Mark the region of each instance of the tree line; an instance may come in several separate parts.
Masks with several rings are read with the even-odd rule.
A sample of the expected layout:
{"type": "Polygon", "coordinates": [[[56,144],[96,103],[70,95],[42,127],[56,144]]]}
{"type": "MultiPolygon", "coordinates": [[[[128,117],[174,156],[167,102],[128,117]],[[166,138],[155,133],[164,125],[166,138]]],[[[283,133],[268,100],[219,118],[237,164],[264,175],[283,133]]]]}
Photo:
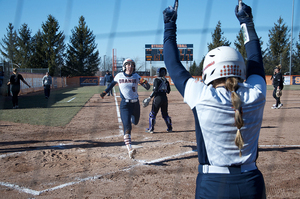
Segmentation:
{"type": "MultiPolygon", "coordinates": [[[[291,66],[291,75],[300,75],[300,32],[298,36],[298,40],[296,43],[296,48],[292,48],[292,53],[290,53],[290,43],[291,45],[290,36],[290,31],[287,26],[284,22],[281,16],[271,29],[268,34],[269,38],[266,49],[262,49],[263,43],[260,36],[260,41],[263,58],[264,67],[265,69],[266,75],[272,75],[274,69],[277,65],[281,64],[283,74],[288,74],[290,70],[290,57],[292,61],[291,66]]],[[[219,46],[230,46],[231,42],[224,37],[224,33],[221,28],[221,23],[219,20],[212,34],[212,42],[208,44],[208,51],[209,51],[219,46]]],[[[242,29],[238,34],[234,43],[235,48],[241,53],[246,63],[247,59],[243,38],[242,29]]],[[[204,56],[198,66],[195,61],[194,61],[189,70],[192,75],[197,76],[201,76],[203,67],[204,56]]]]}
{"type": "MultiPolygon", "coordinates": [[[[51,76],[94,76],[99,69],[100,61],[101,60],[93,32],[87,27],[84,16],[79,17],[78,25],[71,30],[71,34],[69,43],[65,44],[65,36],[63,32],[59,31],[59,23],[52,15],[48,15],[47,21],[43,23],[41,27],[34,36],[31,36],[32,33],[27,24],[23,24],[17,32],[11,22],[9,23],[6,34],[0,43],[0,52],[4,59],[17,65],[22,68],[48,68],[51,76]]],[[[280,17],[268,34],[269,38],[266,49],[262,49],[263,59],[265,70],[267,75],[272,75],[274,67],[280,64],[282,65],[282,73],[289,73],[290,57],[292,61],[292,75],[300,75],[300,32],[295,47],[290,54],[290,31],[281,17],[280,17]]],[[[221,28],[220,20],[211,34],[212,38],[212,42],[207,44],[208,50],[209,51],[219,46],[230,46],[231,42],[224,37],[224,33],[221,28]]],[[[240,52],[247,63],[245,48],[241,29],[234,43],[235,48],[240,52]]],[[[197,76],[202,75],[204,56],[198,66],[194,60],[189,70],[191,74],[197,76]]],[[[263,42],[260,37],[261,48],[263,46],[263,42]]]]}
{"type": "Polygon", "coordinates": [[[70,42],[66,45],[64,41],[65,39],[63,32],[59,31],[59,23],[52,15],[48,15],[47,21],[43,23],[41,27],[34,36],[31,36],[32,33],[27,24],[23,23],[18,31],[14,30],[12,23],[9,23],[6,34],[0,43],[0,51],[4,59],[22,68],[48,68],[49,72],[51,76],[94,76],[98,70],[98,67],[100,63],[99,51],[97,50],[97,45],[95,42],[95,37],[92,31],[87,27],[84,16],[80,16],[78,25],[71,30],[70,42]]]}

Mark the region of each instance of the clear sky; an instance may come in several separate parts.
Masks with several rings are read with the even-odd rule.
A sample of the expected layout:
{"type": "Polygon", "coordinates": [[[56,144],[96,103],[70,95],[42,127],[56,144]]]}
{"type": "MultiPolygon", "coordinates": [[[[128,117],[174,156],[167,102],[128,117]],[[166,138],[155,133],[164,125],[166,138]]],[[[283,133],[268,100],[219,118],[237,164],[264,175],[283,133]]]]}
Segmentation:
{"type": "MultiPolygon", "coordinates": [[[[8,23],[12,23],[17,31],[24,22],[28,25],[32,32],[31,37],[35,34],[47,20],[47,16],[52,14],[59,23],[60,29],[66,36],[66,43],[69,42],[69,37],[73,28],[78,25],[79,17],[84,16],[87,25],[96,37],[96,41],[100,55],[103,59],[104,55],[111,57],[113,48],[116,49],[117,59],[131,57],[136,59],[147,67],[149,63],[145,61],[145,44],[162,44],[163,38],[163,20],[162,11],[168,6],[174,4],[174,0],[0,0],[0,17],[1,21],[0,26],[0,38],[1,40],[7,32],[8,23]]],[[[211,34],[220,20],[223,36],[231,42],[231,46],[234,47],[234,42],[239,31],[239,23],[235,16],[234,9],[237,4],[238,0],[179,0],[178,18],[177,23],[178,31],[177,44],[194,44],[194,59],[198,65],[202,58],[207,52],[207,44],[212,41],[211,34]]],[[[293,5],[293,0],[244,0],[244,3],[252,7],[256,29],[258,34],[263,39],[265,49],[267,47],[269,31],[281,16],[290,30],[291,30],[293,5]]],[[[294,11],[294,26],[293,37],[295,38],[294,42],[299,41],[300,13],[300,4],[299,0],[295,0],[294,11]]],[[[163,66],[163,62],[155,62],[154,65],[163,66]]]]}

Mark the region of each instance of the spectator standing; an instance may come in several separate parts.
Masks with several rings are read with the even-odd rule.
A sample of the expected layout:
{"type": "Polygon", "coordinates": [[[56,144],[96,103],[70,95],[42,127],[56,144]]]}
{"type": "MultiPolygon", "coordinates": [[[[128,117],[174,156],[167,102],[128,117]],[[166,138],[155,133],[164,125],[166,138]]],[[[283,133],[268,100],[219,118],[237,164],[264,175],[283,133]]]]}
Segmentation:
{"type": "Polygon", "coordinates": [[[46,98],[47,100],[50,96],[50,90],[52,83],[52,78],[47,71],[46,74],[43,78],[42,80],[42,84],[44,88],[45,99],[46,98]]]}
{"type": "Polygon", "coordinates": [[[13,109],[19,108],[18,107],[18,95],[20,91],[20,81],[21,81],[25,84],[30,88],[32,87],[24,80],[24,79],[22,75],[18,73],[17,68],[14,68],[13,70],[13,74],[12,74],[8,83],[6,84],[9,85],[10,85],[11,91],[13,95],[12,97],[13,109]]]}

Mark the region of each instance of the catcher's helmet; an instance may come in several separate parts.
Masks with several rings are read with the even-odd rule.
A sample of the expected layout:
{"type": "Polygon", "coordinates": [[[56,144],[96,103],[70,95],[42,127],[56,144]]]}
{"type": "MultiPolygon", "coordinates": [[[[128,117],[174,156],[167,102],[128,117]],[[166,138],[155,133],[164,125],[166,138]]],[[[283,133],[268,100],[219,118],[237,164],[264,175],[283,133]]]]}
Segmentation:
{"type": "Polygon", "coordinates": [[[238,51],[230,47],[226,46],[222,46],[214,49],[209,52],[208,53],[205,57],[205,58],[203,66],[203,72],[202,76],[203,82],[207,85],[208,85],[213,81],[220,78],[229,77],[237,77],[242,79],[243,80],[245,79],[246,69],[243,57],[242,56],[238,51]]]}
{"type": "Polygon", "coordinates": [[[158,77],[162,77],[166,76],[167,72],[166,68],[162,67],[160,68],[158,68],[157,71],[157,75],[158,77]]]}
{"type": "Polygon", "coordinates": [[[125,59],[123,63],[122,69],[125,73],[126,68],[126,64],[129,63],[133,63],[134,67],[133,73],[134,72],[135,72],[136,65],[134,60],[130,58],[126,58],[128,59],[125,59]]]}

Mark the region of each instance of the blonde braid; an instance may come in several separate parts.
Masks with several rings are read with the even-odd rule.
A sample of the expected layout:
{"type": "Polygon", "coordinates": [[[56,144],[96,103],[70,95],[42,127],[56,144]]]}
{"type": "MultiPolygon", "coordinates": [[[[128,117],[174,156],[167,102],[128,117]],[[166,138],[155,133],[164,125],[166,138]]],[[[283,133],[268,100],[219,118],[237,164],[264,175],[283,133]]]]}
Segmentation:
{"type": "Polygon", "coordinates": [[[238,88],[239,79],[232,77],[229,78],[228,77],[225,83],[225,86],[227,90],[231,91],[231,99],[233,107],[233,108],[235,111],[235,125],[237,128],[238,129],[237,132],[235,139],[235,144],[239,149],[240,151],[239,156],[241,157],[242,155],[241,150],[244,144],[244,141],[240,130],[244,124],[244,122],[242,117],[243,111],[242,113],[241,101],[240,96],[235,92],[238,88]]]}

